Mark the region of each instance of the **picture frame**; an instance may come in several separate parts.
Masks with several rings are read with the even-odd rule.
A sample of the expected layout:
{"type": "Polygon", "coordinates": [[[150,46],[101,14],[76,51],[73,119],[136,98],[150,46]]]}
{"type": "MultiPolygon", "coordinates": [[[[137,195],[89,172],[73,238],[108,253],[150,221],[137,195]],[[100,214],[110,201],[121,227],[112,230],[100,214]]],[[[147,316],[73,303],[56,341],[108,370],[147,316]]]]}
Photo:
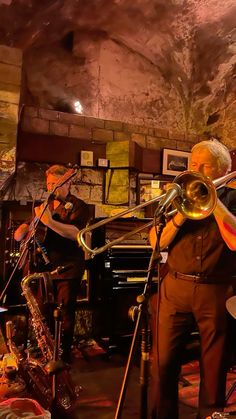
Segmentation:
{"type": "Polygon", "coordinates": [[[171,183],[173,178],[169,177],[161,176],[145,176],[145,174],[141,174],[143,175],[139,176],[138,183],[137,204],[143,203],[148,201],[156,197],[161,195],[166,192],[165,187],[166,183],[171,183]]]}
{"type": "MultiPolygon", "coordinates": [[[[145,173],[141,173],[138,175],[137,192],[137,205],[141,204],[161,195],[166,193],[166,188],[168,184],[172,183],[174,177],[163,175],[152,175],[145,173]]],[[[158,201],[153,203],[146,206],[143,211],[146,218],[154,218],[155,211],[158,205],[158,201]]]]}
{"type": "Polygon", "coordinates": [[[175,176],[179,174],[184,171],[188,170],[189,161],[190,155],[192,153],[183,151],[171,149],[163,149],[162,171],[162,174],[167,175],[175,176]]]}
{"type": "Polygon", "coordinates": [[[83,166],[87,167],[88,166],[93,166],[93,151],[81,150],[80,155],[80,165],[83,166]]]}

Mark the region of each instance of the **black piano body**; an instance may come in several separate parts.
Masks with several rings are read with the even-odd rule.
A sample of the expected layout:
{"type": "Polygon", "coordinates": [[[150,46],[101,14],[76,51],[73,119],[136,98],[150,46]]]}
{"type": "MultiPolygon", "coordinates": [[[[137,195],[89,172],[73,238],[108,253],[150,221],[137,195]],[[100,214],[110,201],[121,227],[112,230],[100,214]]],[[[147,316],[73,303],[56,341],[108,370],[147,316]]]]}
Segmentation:
{"type": "MultiPolygon", "coordinates": [[[[148,238],[148,229],[144,227],[151,219],[139,219],[133,218],[120,218],[110,222],[100,227],[92,232],[92,248],[99,248],[105,244],[125,235],[125,233],[135,229],[143,224],[144,229],[130,237],[111,247],[102,253],[95,256],[91,261],[90,267],[91,283],[91,300],[97,308],[97,323],[100,327],[96,328],[98,333],[105,335],[111,340],[117,340],[117,338],[132,335],[135,326],[134,322],[130,319],[128,314],[130,307],[137,305],[137,296],[143,293],[147,277],[149,264],[152,251],[148,238]]],[[[154,292],[157,285],[156,277],[153,278],[152,288],[154,292]]],[[[162,252],[163,261],[166,255],[162,252]]]]}

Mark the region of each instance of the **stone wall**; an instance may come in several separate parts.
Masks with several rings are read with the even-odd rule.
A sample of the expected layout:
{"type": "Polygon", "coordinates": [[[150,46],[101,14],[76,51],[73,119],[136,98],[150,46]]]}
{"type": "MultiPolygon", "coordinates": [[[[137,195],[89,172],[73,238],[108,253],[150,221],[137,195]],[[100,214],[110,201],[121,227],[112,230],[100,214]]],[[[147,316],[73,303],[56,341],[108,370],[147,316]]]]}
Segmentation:
{"type": "Polygon", "coordinates": [[[7,46],[0,45],[0,190],[2,191],[9,180],[9,179],[15,170],[16,152],[16,143],[18,120],[21,83],[22,52],[19,49],[6,47],[7,46]]]}
{"type": "Polygon", "coordinates": [[[192,134],[187,136],[183,133],[170,129],[165,129],[156,127],[150,128],[144,126],[127,123],[119,121],[113,121],[74,114],[55,111],[36,107],[26,106],[23,111],[21,122],[21,130],[29,132],[65,136],[91,141],[99,142],[122,141],[128,140],[135,142],[144,148],[153,149],[157,149],[168,148],[186,151],[190,151],[192,145],[198,141],[199,137],[192,134]]]}
{"type": "MultiPolygon", "coordinates": [[[[229,147],[233,148],[236,139],[235,128],[235,66],[236,62],[235,45],[235,10],[229,11],[233,4],[224,7],[225,16],[221,19],[217,12],[211,14],[205,3],[206,11],[200,13],[202,22],[198,21],[199,12],[194,0],[185,9],[180,2],[160,2],[159,6],[148,3],[157,10],[149,11],[151,19],[147,18],[147,2],[135,2],[130,8],[144,9],[132,14],[132,24],[128,23],[131,15],[125,10],[114,18],[114,11],[109,13],[109,8],[127,7],[126,2],[109,2],[102,13],[97,13],[97,23],[94,22],[94,11],[86,7],[86,23],[90,21],[89,30],[87,25],[83,25],[76,31],[76,25],[71,34],[70,48],[66,48],[63,42],[53,40],[51,44],[47,42],[36,48],[28,48],[24,56],[24,67],[28,86],[24,93],[24,103],[61,111],[75,111],[75,102],[79,101],[85,114],[98,118],[113,120],[120,120],[130,123],[152,128],[156,126],[163,128],[170,127],[177,131],[201,135],[205,132],[218,137],[229,147]],[[97,31],[97,27],[105,29],[104,24],[108,26],[105,31],[97,31]],[[96,31],[91,30],[94,24],[96,31]],[[180,11],[176,15],[176,7],[180,11]],[[139,22],[142,15],[143,21],[139,22]]],[[[80,25],[83,20],[80,10],[79,17],[80,25]]],[[[212,1],[214,10],[218,1],[212,1]]]]}
{"type": "MultiPolygon", "coordinates": [[[[83,148],[87,141],[86,149],[89,150],[91,144],[106,144],[110,154],[111,145],[120,144],[122,154],[128,149],[127,144],[137,143],[142,150],[160,151],[161,156],[163,148],[186,151],[190,151],[192,147],[200,138],[195,135],[188,136],[170,129],[165,129],[157,127],[153,128],[116,121],[101,119],[29,106],[25,106],[21,114],[20,129],[24,133],[40,134],[49,136],[63,137],[66,146],[66,137],[75,139],[77,141],[83,141],[83,148]]],[[[124,178],[117,182],[114,175],[115,182],[114,187],[109,196],[106,187],[111,175],[109,171],[97,167],[79,168],[77,175],[72,184],[72,192],[87,202],[96,206],[96,216],[108,216],[114,209],[112,202],[117,210],[117,205],[121,207],[128,205],[134,206],[137,201],[137,187],[138,171],[131,171],[123,170],[124,178]],[[116,203],[114,197],[114,190],[119,192],[116,203]]],[[[18,162],[18,171],[15,181],[6,192],[4,199],[22,201],[22,202],[45,199],[45,184],[44,173],[49,164],[37,163],[37,154],[33,162],[18,162]]],[[[34,139],[32,135],[32,149],[34,139]]],[[[113,147],[116,152],[118,147],[113,147]]]]}
{"type": "MultiPolygon", "coordinates": [[[[153,128],[125,123],[121,121],[114,121],[95,118],[76,114],[66,113],[34,107],[26,106],[23,110],[20,125],[22,132],[68,137],[74,138],[78,140],[87,140],[87,151],[91,143],[116,143],[120,145],[121,149],[121,153],[125,153],[127,149],[127,143],[136,143],[143,149],[158,150],[162,151],[163,148],[167,148],[186,151],[190,151],[193,144],[198,141],[198,137],[193,135],[187,137],[183,134],[170,130],[157,127],[153,128]]],[[[112,205],[103,205],[105,192],[106,202],[121,205],[136,205],[137,174],[131,171],[123,170],[118,173],[112,174],[101,169],[93,168],[83,168],[78,170],[78,175],[72,185],[72,192],[76,195],[78,195],[87,202],[96,205],[96,216],[106,215],[110,215],[110,211],[114,209],[112,205]],[[108,195],[105,186],[112,177],[110,193],[108,195]]],[[[21,168],[21,173],[17,177],[17,183],[15,199],[32,200],[32,196],[36,199],[43,199],[42,190],[44,190],[44,179],[41,174],[44,173],[44,164],[36,168],[39,173],[40,181],[40,185],[34,182],[30,186],[25,184],[29,178],[29,172],[35,171],[30,163],[19,162],[17,167],[21,168]],[[39,191],[41,195],[39,198],[39,191]]]]}

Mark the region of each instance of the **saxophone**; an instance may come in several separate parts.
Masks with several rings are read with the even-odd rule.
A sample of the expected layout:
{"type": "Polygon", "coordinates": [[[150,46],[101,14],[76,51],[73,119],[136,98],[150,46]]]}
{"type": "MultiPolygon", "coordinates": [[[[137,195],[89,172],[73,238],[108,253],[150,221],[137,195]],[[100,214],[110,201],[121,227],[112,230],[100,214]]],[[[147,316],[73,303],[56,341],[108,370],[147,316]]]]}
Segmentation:
{"type": "Polygon", "coordinates": [[[30,287],[30,283],[34,280],[43,278],[46,273],[35,273],[27,276],[22,279],[21,283],[22,293],[26,300],[28,308],[31,314],[32,320],[32,325],[38,345],[41,351],[42,355],[42,359],[45,364],[51,360],[52,360],[54,351],[54,342],[48,327],[43,317],[38,305],[37,301],[32,292],[30,287]]]}
{"type": "Polygon", "coordinates": [[[27,357],[21,353],[11,339],[9,342],[10,351],[13,353],[18,365],[19,372],[23,377],[30,390],[34,393],[35,398],[41,403],[44,408],[49,410],[53,408],[60,414],[70,411],[78,398],[79,391],[74,385],[67,369],[63,368],[59,369],[59,372],[51,376],[48,371],[50,371],[47,367],[50,362],[55,361],[55,357],[56,351],[55,344],[48,327],[43,317],[36,300],[31,290],[30,285],[33,280],[43,278],[46,273],[33,273],[23,278],[21,282],[21,287],[28,307],[32,317],[32,324],[37,342],[42,355],[40,361],[33,358],[27,354],[27,357]]]}

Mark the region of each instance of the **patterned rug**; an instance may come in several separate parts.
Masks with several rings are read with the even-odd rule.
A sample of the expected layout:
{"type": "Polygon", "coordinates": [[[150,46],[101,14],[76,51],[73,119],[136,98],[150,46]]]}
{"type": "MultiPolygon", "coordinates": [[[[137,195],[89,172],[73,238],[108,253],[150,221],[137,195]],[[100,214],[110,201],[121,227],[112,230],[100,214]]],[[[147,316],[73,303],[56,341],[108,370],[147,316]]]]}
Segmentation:
{"type": "MultiPolygon", "coordinates": [[[[199,381],[199,362],[195,360],[184,365],[183,364],[179,390],[179,397],[182,403],[192,407],[197,407],[198,403],[199,381]]],[[[227,375],[227,395],[230,395],[228,399],[227,406],[225,410],[232,412],[236,411],[236,368],[229,371],[227,375]]]]}

